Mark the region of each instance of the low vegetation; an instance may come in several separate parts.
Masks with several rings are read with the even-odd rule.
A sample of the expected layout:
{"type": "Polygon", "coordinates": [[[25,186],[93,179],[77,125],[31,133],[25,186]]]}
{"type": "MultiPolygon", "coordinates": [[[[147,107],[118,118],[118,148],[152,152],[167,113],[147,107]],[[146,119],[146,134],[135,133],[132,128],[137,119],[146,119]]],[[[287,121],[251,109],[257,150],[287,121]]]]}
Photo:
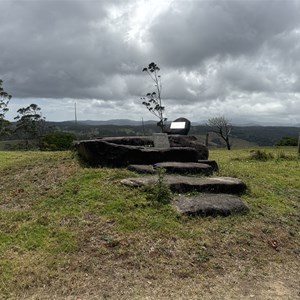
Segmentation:
{"type": "Polygon", "coordinates": [[[285,136],[276,143],[277,146],[297,146],[298,144],[298,139],[295,137],[285,136]]]}
{"type": "MultiPolygon", "coordinates": [[[[119,183],[120,179],[135,175],[126,169],[88,168],[81,166],[72,152],[0,152],[0,299],[295,299],[299,298],[300,244],[299,222],[300,218],[300,161],[294,146],[281,148],[217,150],[210,151],[210,158],[218,161],[220,169],[220,176],[238,177],[246,183],[249,189],[241,198],[250,208],[250,214],[214,218],[188,217],[180,216],[169,203],[157,204],[145,189],[129,189],[119,183]],[[252,159],[250,149],[272,154],[266,160],[252,159]]],[[[157,189],[164,195],[169,195],[162,185],[157,189]]]]}

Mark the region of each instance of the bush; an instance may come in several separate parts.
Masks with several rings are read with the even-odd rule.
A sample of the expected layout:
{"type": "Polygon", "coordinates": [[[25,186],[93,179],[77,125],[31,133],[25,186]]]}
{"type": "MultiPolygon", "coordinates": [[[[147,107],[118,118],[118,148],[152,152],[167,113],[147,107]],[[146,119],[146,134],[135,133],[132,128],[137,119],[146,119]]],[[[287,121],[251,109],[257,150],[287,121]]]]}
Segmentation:
{"type": "Polygon", "coordinates": [[[42,138],[40,146],[40,150],[45,151],[57,151],[70,150],[74,141],[76,137],[73,133],[61,132],[52,132],[44,135],[42,138]]]}
{"type": "Polygon", "coordinates": [[[250,152],[250,159],[255,160],[262,161],[266,161],[270,159],[273,159],[274,157],[272,153],[268,153],[264,151],[258,150],[254,150],[250,152]]]}
{"type": "Polygon", "coordinates": [[[281,140],[276,143],[276,146],[296,146],[298,145],[298,141],[297,138],[288,136],[281,138],[281,140]]]}

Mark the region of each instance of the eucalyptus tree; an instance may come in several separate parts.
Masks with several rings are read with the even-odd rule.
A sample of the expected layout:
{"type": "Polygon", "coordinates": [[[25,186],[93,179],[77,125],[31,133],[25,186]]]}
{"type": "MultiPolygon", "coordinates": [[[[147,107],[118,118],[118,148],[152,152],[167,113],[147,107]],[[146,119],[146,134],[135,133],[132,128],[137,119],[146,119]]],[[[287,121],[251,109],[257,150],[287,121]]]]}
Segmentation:
{"type": "Polygon", "coordinates": [[[30,148],[29,147],[29,140],[36,140],[40,141],[42,134],[45,121],[45,117],[42,116],[41,109],[37,104],[30,104],[29,106],[22,108],[21,108],[17,111],[18,115],[14,118],[17,122],[16,123],[16,132],[20,132],[25,140],[26,149],[30,148]]]}
{"type": "Polygon", "coordinates": [[[162,105],[162,101],[161,96],[162,90],[161,75],[159,74],[160,68],[153,62],[151,63],[150,63],[148,67],[143,68],[143,72],[146,72],[154,83],[155,87],[155,91],[146,93],[146,96],[141,98],[143,100],[142,104],[154,115],[160,120],[157,124],[161,129],[162,133],[163,131],[164,133],[165,123],[168,120],[164,116],[165,107],[162,105]]]}
{"type": "Polygon", "coordinates": [[[7,120],[5,120],[5,115],[8,110],[9,110],[8,107],[9,101],[11,100],[12,96],[5,91],[4,92],[3,84],[3,80],[0,79],[0,136],[1,136],[9,132],[9,128],[10,122],[7,120]]]}

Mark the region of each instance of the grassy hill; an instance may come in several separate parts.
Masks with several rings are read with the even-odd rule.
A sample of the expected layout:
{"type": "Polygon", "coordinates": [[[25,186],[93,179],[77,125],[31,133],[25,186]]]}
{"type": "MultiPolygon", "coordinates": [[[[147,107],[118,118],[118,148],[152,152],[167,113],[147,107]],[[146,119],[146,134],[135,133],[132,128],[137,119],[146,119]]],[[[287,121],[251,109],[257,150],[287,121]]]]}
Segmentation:
{"type": "Polygon", "coordinates": [[[300,218],[300,161],[295,148],[264,148],[259,150],[273,154],[265,161],[251,159],[248,148],[229,151],[216,149],[210,151],[210,158],[217,160],[221,169],[218,175],[238,177],[247,184],[248,189],[242,199],[250,208],[250,214],[213,218],[180,216],[171,206],[150,202],[146,191],[139,189],[131,189],[120,184],[118,180],[135,175],[126,169],[87,168],[79,164],[71,152],[0,152],[0,299],[7,299],[295,299],[299,298],[300,244],[299,222],[300,218]],[[275,248],[271,246],[274,241],[279,245],[275,248]]]}

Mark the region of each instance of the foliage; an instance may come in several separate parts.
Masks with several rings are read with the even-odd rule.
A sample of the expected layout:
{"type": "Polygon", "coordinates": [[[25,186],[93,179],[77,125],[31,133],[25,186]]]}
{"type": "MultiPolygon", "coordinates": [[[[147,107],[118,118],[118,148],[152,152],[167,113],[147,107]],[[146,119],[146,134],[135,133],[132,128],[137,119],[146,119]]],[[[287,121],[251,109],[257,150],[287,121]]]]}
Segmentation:
{"type": "Polygon", "coordinates": [[[158,118],[159,118],[159,122],[157,124],[161,129],[162,133],[164,131],[165,123],[168,119],[164,117],[164,112],[165,108],[162,104],[161,96],[162,88],[161,77],[159,74],[160,68],[153,62],[148,65],[150,66],[144,68],[142,72],[147,72],[150,78],[154,81],[156,89],[156,92],[150,92],[146,94],[146,97],[142,97],[141,99],[143,100],[142,104],[154,115],[158,118]]]}
{"type": "Polygon", "coordinates": [[[164,180],[166,172],[164,168],[158,168],[157,171],[157,177],[158,175],[157,181],[154,185],[149,187],[145,189],[149,195],[149,199],[153,201],[156,201],[157,203],[166,204],[170,202],[172,198],[172,196],[171,192],[169,188],[166,184],[164,180]]]}
{"type": "Polygon", "coordinates": [[[7,108],[9,101],[13,97],[6,92],[5,92],[2,86],[3,84],[3,80],[0,79],[0,118],[4,119],[5,114],[8,110],[8,106],[7,108]]]}
{"type": "Polygon", "coordinates": [[[7,136],[10,134],[11,134],[11,122],[9,122],[9,121],[5,119],[0,117],[0,137],[7,136]]]}
{"type": "Polygon", "coordinates": [[[26,147],[25,145],[25,147],[28,151],[29,140],[32,139],[40,139],[41,135],[42,135],[45,119],[42,115],[41,110],[39,106],[35,104],[32,104],[24,108],[20,108],[17,112],[18,114],[16,118],[15,116],[15,120],[17,120],[16,127],[16,132],[20,132],[25,140],[26,147]]]}
{"type": "Polygon", "coordinates": [[[250,159],[255,160],[262,161],[266,161],[270,159],[273,159],[274,157],[272,153],[267,153],[266,151],[258,150],[254,150],[250,152],[250,159]]]}
{"type": "Polygon", "coordinates": [[[232,149],[231,148],[230,141],[229,139],[232,128],[232,126],[230,123],[230,121],[223,116],[219,116],[219,117],[210,118],[207,123],[207,126],[209,126],[211,131],[215,133],[221,137],[225,142],[228,150],[232,149]]]}
{"type": "Polygon", "coordinates": [[[76,138],[75,134],[66,132],[49,132],[51,133],[47,133],[41,138],[40,149],[40,150],[47,151],[55,151],[70,150],[72,146],[73,142],[76,138]]]}
{"type": "Polygon", "coordinates": [[[298,144],[298,139],[294,137],[286,136],[282,138],[276,143],[276,146],[297,146],[298,144]]]}
{"type": "Polygon", "coordinates": [[[9,110],[8,107],[9,101],[11,100],[12,96],[6,92],[4,90],[2,86],[3,84],[3,80],[0,79],[0,136],[7,134],[9,131],[10,122],[4,119],[5,117],[6,112],[9,110]]]}

